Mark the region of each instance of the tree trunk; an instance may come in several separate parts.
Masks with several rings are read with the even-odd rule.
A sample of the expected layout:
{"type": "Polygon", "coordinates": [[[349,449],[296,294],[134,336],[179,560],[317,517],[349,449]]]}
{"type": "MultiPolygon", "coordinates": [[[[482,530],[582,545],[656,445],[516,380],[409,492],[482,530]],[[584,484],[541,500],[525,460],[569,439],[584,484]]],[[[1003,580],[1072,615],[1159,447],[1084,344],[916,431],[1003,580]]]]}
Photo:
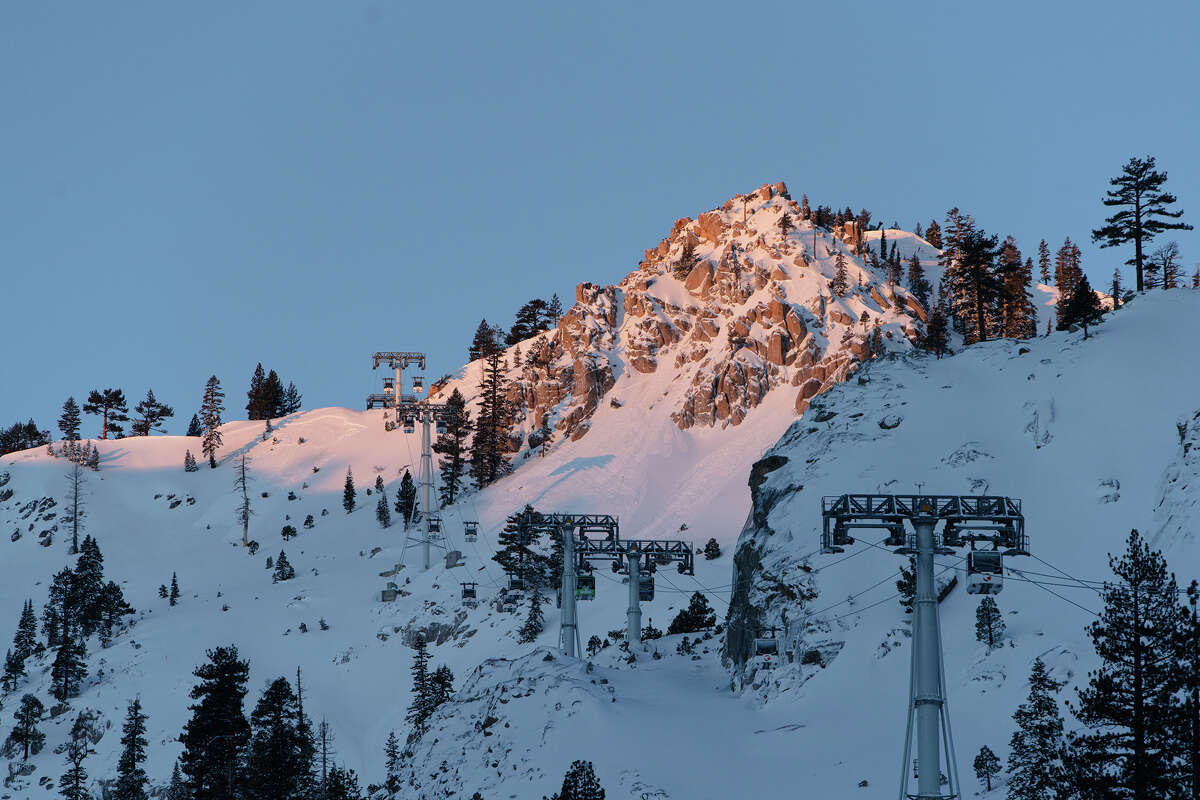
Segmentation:
{"type": "Polygon", "coordinates": [[[1135,195],[1135,213],[1134,228],[1135,250],[1137,292],[1142,292],[1144,287],[1143,276],[1143,232],[1140,192],[1135,195]]]}

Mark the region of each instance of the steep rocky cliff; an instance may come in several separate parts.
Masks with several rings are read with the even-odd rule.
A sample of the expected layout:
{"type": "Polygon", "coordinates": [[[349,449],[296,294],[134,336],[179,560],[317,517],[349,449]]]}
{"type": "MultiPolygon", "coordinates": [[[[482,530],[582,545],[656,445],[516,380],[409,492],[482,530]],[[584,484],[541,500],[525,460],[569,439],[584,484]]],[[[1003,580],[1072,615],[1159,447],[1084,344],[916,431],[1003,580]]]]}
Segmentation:
{"type": "MultiPolygon", "coordinates": [[[[514,423],[512,450],[537,443],[536,433],[545,415],[560,437],[580,438],[588,432],[594,411],[624,375],[634,386],[654,382],[664,400],[655,403],[681,429],[739,426],[770,392],[789,392],[798,414],[815,398],[846,378],[860,363],[885,353],[909,351],[920,337],[925,312],[905,288],[891,284],[857,252],[854,224],[836,234],[811,225],[782,182],[736,197],[696,218],[677,219],[666,237],[646,253],[638,268],[615,285],[579,284],[575,302],[555,328],[506,350],[509,403],[514,423]],[[833,287],[838,254],[844,259],[847,285],[839,296],[833,287]]],[[[921,239],[901,231],[886,232],[906,258],[916,253],[932,271],[937,251],[921,239]]],[[[477,392],[482,363],[476,361],[438,390],[443,397],[457,385],[469,399],[477,392]]],[[[873,230],[862,237],[869,243],[879,238],[873,230]]]]}

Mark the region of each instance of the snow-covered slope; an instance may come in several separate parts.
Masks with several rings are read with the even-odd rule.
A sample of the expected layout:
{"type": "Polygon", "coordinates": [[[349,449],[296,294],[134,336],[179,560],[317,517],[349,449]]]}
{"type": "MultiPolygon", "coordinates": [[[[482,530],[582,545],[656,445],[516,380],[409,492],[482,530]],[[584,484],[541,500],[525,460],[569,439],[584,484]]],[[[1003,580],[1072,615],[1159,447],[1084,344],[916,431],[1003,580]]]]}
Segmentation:
{"type": "MultiPolygon", "coordinates": [[[[405,732],[413,631],[431,636],[433,663],[450,665],[460,690],[416,748],[408,773],[413,797],[539,797],[554,790],[571,759],[591,758],[611,797],[727,798],[804,784],[830,797],[894,781],[907,668],[903,615],[888,597],[898,558],[875,550],[823,570],[816,535],[820,494],[918,481],[956,491],[989,490],[1024,497],[1035,554],[1084,578],[1103,577],[1105,555],[1133,525],[1157,531],[1187,560],[1195,517],[1195,426],[1196,380],[1172,362],[1162,342],[1196,337],[1198,295],[1182,291],[1141,298],[1081,342],[1077,333],[976,346],[942,362],[911,352],[920,313],[850,252],[850,294],[831,295],[832,252],[847,245],[802,223],[785,237],[777,221],[792,202],[777,185],[741,199],[693,220],[681,220],[638,269],[613,287],[585,285],[558,329],[508,349],[510,400],[517,414],[513,474],[443,511],[448,545],[465,553],[466,566],[423,572],[400,527],[379,529],[367,488],[380,475],[392,500],[404,469],[417,463],[417,437],[384,430],[384,412],[318,408],[284,418],[265,442],[261,423],[228,422],[218,469],[184,473],[183,456],[199,440],[173,436],[101,442],[102,469],[88,476],[88,531],[99,539],[108,576],[121,582],[138,615],[108,649],[90,641],[89,678],[69,712],[47,722],[48,746],[8,791],[28,797],[40,779],[62,773],[59,745],[76,710],[93,707],[113,723],[88,765],[92,776],[112,775],[124,702],[138,694],[150,716],[150,775],[162,782],[176,757],[194,668],[209,647],[235,642],[252,663],[250,704],[270,679],[304,670],[307,710],[333,725],[339,760],[378,782],[386,731],[405,732]],[[757,549],[772,578],[749,574],[764,621],[781,620],[785,606],[767,598],[771,581],[811,581],[820,594],[809,606],[802,646],[821,653],[828,666],[787,667],[769,675],[722,666],[719,636],[703,641],[693,655],[677,654],[678,636],[650,642],[631,665],[613,644],[587,665],[551,655],[558,635],[554,608],[536,648],[516,644],[520,616],[494,610],[502,575],[490,558],[505,517],[530,502],[540,510],[615,513],[626,536],[715,537],[727,550],[717,561],[698,560],[694,579],[663,570],[642,618],[661,628],[702,588],[722,616],[731,592],[734,544],[757,549]],[[252,458],[255,556],[241,549],[231,466],[243,452],[252,458]],[[746,477],[771,446],[788,463],[765,475],[758,497],[776,496],[763,525],[743,528],[752,508],[746,477]],[[542,413],[550,413],[557,434],[545,458],[527,449],[542,413]],[[264,562],[283,548],[297,571],[295,580],[274,584],[264,562]],[[359,510],[343,513],[340,494],[347,466],[357,479],[359,510]],[[156,593],[177,572],[184,598],[174,609],[156,593]],[[696,261],[682,280],[670,274],[690,236],[696,261]],[[479,581],[479,604],[463,603],[459,582],[479,581]],[[465,520],[480,521],[480,541],[468,544],[461,534],[465,520]],[[404,590],[394,603],[378,600],[388,580],[404,590]],[[877,425],[887,413],[904,417],[891,431],[877,425]],[[285,523],[300,529],[291,542],[279,538],[285,523]],[[894,354],[853,371],[871,353],[894,354]]],[[[951,653],[951,699],[963,755],[985,740],[1000,753],[1029,658],[1054,646],[1057,674],[1084,672],[1083,613],[1030,584],[1012,581],[1000,599],[1016,646],[984,657],[971,637],[974,605],[957,589],[943,605],[951,653]]],[[[72,561],[60,524],[67,463],[36,449],[2,458],[0,532],[21,534],[0,544],[0,637],[10,637],[26,597],[40,610],[51,574],[72,561]]],[[[579,607],[582,639],[623,627],[627,588],[618,576],[600,572],[597,600],[579,607]]],[[[935,250],[909,233],[887,231],[902,253],[918,252],[936,282],[935,250]]],[[[443,399],[455,386],[475,397],[480,363],[453,372],[434,395],[443,399]]],[[[20,690],[48,698],[48,657],[40,657],[20,690]]],[[[8,698],[0,725],[5,735],[16,699],[8,698]]],[[[1057,587],[1084,606],[1095,597],[1057,587]]]]}

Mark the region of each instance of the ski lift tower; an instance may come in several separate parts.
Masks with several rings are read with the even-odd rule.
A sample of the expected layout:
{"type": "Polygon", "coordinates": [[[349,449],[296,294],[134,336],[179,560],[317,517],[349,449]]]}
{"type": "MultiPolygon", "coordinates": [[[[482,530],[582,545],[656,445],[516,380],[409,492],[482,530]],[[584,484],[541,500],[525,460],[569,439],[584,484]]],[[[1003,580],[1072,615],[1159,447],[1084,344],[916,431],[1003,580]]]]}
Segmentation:
{"type": "Polygon", "coordinates": [[[856,528],[883,529],[889,532],[884,544],[898,554],[915,556],[916,607],[907,724],[899,796],[900,800],[949,800],[962,797],[945,692],[945,682],[937,599],[934,586],[934,555],[952,555],[966,543],[989,542],[1000,555],[1029,555],[1020,500],[996,496],[906,495],[847,494],[822,498],[822,552],[839,553],[855,541],[847,532],[856,528]],[[915,717],[917,744],[917,793],[908,793],[908,771],[915,717]],[[940,790],[942,761],[939,751],[945,745],[947,792],[940,790]],[[935,530],[938,523],[944,523],[940,535],[935,530]],[[910,523],[914,532],[909,534],[904,523],[910,523]]]}
{"type": "MultiPolygon", "coordinates": [[[[405,550],[410,542],[421,543],[424,569],[428,570],[431,562],[430,549],[435,534],[444,542],[439,517],[432,513],[432,438],[430,426],[435,424],[440,434],[446,422],[456,414],[455,409],[447,404],[438,404],[417,396],[424,388],[424,377],[418,374],[412,378],[412,395],[403,395],[403,369],[413,364],[421,369],[425,369],[425,355],[419,352],[381,351],[373,354],[373,370],[383,364],[395,369],[395,383],[392,393],[383,395],[384,401],[390,400],[396,414],[396,426],[403,420],[402,433],[414,433],[416,421],[421,423],[421,437],[419,478],[422,488],[422,517],[424,521],[424,530],[406,537],[405,550]]],[[[368,408],[379,399],[380,395],[369,395],[368,408]]]]}

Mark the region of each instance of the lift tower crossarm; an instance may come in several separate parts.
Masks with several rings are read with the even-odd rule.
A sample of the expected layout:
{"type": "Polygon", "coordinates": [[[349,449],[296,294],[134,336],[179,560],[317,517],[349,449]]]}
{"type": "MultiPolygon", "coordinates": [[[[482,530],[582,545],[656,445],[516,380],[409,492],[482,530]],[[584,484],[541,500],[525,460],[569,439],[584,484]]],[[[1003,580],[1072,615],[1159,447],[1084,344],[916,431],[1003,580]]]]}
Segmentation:
{"type": "Polygon", "coordinates": [[[373,369],[378,368],[381,363],[386,363],[389,367],[396,368],[399,364],[399,368],[403,369],[414,363],[421,369],[425,369],[425,354],[417,352],[403,351],[381,351],[373,354],[373,369]]]}
{"type": "Polygon", "coordinates": [[[1009,555],[1025,555],[1029,551],[1020,499],[1001,496],[844,494],[822,497],[822,548],[825,553],[842,552],[842,546],[854,543],[845,533],[850,528],[876,528],[888,530],[892,534],[887,541],[887,545],[915,550],[916,541],[903,541],[903,522],[919,517],[927,517],[935,523],[944,521],[946,525],[940,547],[957,547],[964,541],[991,541],[997,546],[1005,547],[1009,555]],[[977,534],[972,531],[991,532],[977,534]]]}

